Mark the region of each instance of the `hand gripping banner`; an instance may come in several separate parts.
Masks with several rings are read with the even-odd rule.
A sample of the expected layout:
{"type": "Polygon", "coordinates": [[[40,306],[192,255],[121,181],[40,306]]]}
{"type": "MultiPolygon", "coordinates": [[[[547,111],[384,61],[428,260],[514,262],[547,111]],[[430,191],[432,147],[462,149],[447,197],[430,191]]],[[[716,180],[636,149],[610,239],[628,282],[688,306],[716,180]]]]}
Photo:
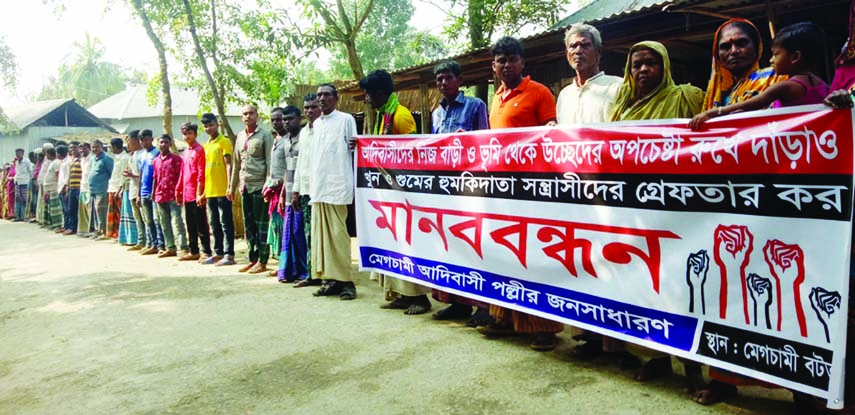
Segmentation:
{"type": "Polygon", "coordinates": [[[829,110],[819,106],[748,113],[709,121],[705,131],[694,132],[686,128],[687,120],[598,124],[573,128],[545,127],[450,134],[360,138],[356,152],[356,206],[361,268],[575,326],[828,399],[828,407],[842,407],[845,348],[848,310],[853,186],[853,113],[847,110],[829,110]]]}

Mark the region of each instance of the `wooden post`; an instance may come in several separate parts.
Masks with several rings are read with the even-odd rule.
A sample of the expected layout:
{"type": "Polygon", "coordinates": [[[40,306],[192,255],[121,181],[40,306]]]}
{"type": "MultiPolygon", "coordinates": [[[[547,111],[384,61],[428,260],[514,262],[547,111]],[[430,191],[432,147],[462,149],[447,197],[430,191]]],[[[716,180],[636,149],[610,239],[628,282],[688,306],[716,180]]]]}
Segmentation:
{"type": "Polygon", "coordinates": [[[431,119],[430,96],[428,84],[420,84],[419,88],[420,92],[420,106],[419,110],[421,113],[421,134],[428,134],[432,132],[431,119]]]}
{"type": "Polygon", "coordinates": [[[775,23],[775,17],[769,0],[766,0],[765,3],[769,29],[771,38],[774,40],[776,36],[775,23]]]}

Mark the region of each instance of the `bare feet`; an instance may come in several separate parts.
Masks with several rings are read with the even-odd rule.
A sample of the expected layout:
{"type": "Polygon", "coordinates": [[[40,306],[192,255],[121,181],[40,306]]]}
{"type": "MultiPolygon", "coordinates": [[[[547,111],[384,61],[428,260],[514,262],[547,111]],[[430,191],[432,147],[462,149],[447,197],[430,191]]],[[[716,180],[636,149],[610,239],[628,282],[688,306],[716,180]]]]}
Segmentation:
{"type": "Polygon", "coordinates": [[[664,357],[654,358],[647,361],[635,375],[635,379],[640,382],[646,381],[667,376],[673,374],[673,369],[671,363],[671,357],[669,356],[664,357]]]}
{"type": "Polygon", "coordinates": [[[737,396],[738,390],[736,386],[721,382],[713,379],[704,389],[698,391],[692,395],[692,400],[702,405],[711,405],[731,398],[737,396]]]}
{"type": "Polygon", "coordinates": [[[247,271],[248,274],[256,274],[263,273],[268,271],[266,264],[260,263],[261,262],[255,264],[248,270],[247,271]]]}

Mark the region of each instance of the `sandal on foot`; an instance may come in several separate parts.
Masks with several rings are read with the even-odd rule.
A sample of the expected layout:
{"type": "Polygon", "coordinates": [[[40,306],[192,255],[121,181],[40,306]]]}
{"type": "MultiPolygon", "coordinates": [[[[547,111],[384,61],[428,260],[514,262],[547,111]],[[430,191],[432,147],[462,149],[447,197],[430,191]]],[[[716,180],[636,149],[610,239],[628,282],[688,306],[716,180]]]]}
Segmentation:
{"type": "Polygon", "coordinates": [[[447,307],[440,310],[432,315],[433,320],[452,320],[465,318],[470,316],[472,312],[472,307],[458,304],[452,304],[447,307]]]}
{"type": "Polygon", "coordinates": [[[343,284],[343,288],[339,296],[341,301],[347,301],[356,299],[357,295],[355,286],[352,282],[348,282],[343,284]]]}
{"type": "Polygon", "coordinates": [[[410,300],[406,297],[401,297],[396,299],[388,303],[384,304],[379,307],[382,309],[408,309],[411,304],[410,300]]]}
{"type": "Polygon", "coordinates": [[[557,345],[557,337],[552,333],[537,333],[534,338],[530,344],[531,349],[542,352],[550,351],[554,350],[557,345]]]}
{"type": "Polygon", "coordinates": [[[640,359],[636,356],[628,352],[623,352],[618,356],[617,361],[621,370],[626,370],[637,369],[641,367],[641,363],[640,359]]]}
{"type": "Polygon", "coordinates": [[[575,358],[582,359],[588,359],[593,358],[603,353],[603,346],[601,342],[593,341],[586,341],[582,344],[578,345],[571,350],[571,356],[575,358]]]}
{"type": "Polygon", "coordinates": [[[518,334],[511,325],[505,325],[501,324],[494,321],[484,326],[478,328],[479,333],[488,337],[505,337],[514,336],[518,335],[518,334]]]}
{"type": "Polygon", "coordinates": [[[479,308],[471,318],[466,322],[466,326],[476,328],[485,326],[493,322],[493,318],[489,314],[489,310],[479,308]]]}
{"type": "Polygon", "coordinates": [[[409,297],[412,299],[411,304],[404,312],[405,315],[418,315],[423,314],[427,312],[432,308],[432,304],[425,294],[417,297],[409,297]]]}
{"type": "Polygon", "coordinates": [[[312,295],[317,297],[324,296],[330,296],[339,295],[342,291],[343,288],[341,283],[333,280],[324,283],[319,290],[312,295]]]}

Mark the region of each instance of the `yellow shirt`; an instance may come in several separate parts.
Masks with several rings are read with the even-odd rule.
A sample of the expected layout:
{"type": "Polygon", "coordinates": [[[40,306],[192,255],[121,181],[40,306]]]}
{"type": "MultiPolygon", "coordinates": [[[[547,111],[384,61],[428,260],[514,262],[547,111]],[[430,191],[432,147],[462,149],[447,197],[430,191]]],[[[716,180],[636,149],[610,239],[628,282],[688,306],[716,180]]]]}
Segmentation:
{"type": "Polygon", "coordinates": [[[204,146],[206,162],[205,175],[205,198],[226,197],[228,189],[228,178],[226,169],[225,158],[227,156],[231,157],[233,150],[231,141],[220,134],[216,139],[209,140],[204,146]]]}

